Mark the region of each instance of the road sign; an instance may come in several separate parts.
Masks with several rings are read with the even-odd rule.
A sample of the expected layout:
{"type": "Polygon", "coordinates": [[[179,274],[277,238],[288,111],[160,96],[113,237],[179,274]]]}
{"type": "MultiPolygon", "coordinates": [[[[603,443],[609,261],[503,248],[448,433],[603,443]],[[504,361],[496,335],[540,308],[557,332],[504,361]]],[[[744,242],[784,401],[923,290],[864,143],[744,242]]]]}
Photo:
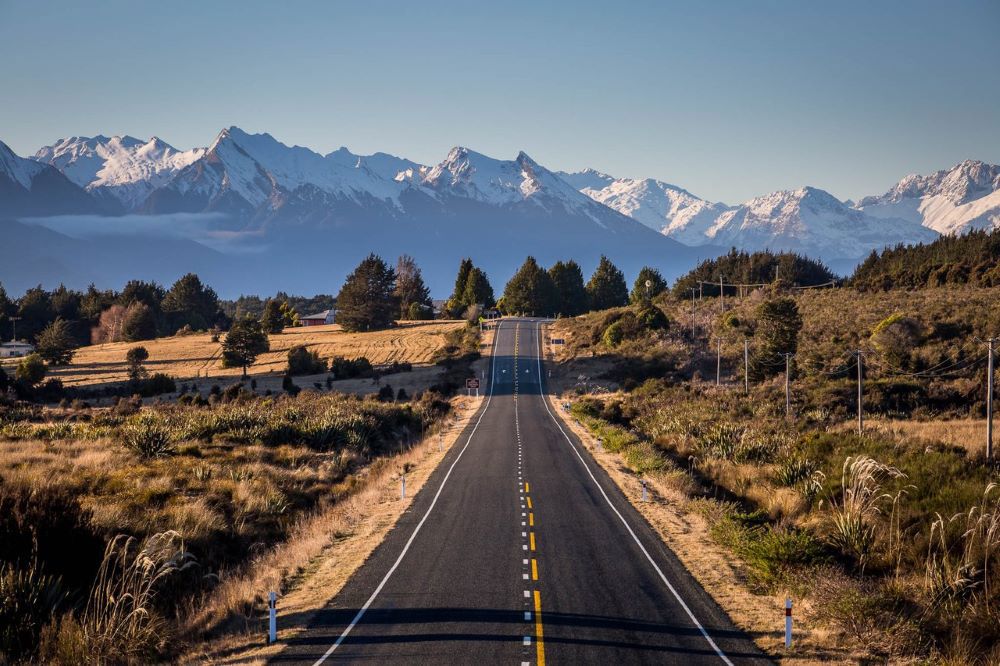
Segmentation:
{"type": "Polygon", "coordinates": [[[468,378],[466,381],[466,389],[474,389],[478,390],[480,387],[480,380],[477,378],[468,378]]]}
{"type": "Polygon", "coordinates": [[[562,338],[552,338],[551,340],[551,344],[556,345],[561,345],[565,344],[565,340],[562,338]]]}

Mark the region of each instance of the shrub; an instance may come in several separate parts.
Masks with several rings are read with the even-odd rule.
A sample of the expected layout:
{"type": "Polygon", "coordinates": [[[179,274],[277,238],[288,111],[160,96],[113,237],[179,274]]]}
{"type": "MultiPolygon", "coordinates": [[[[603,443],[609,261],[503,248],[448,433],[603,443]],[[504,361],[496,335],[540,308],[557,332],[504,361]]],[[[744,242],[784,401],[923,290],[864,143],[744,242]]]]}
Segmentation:
{"type": "Polygon", "coordinates": [[[373,375],[374,371],[373,367],[369,360],[365,357],[360,357],[356,359],[346,359],[342,357],[334,357],[330,362],[329,372],[337,379],[343,379],[369,377],[373,375]]]}
{"type": "Polygon", "coordinates": [[[146,414],[133,419],[122,428],[122,443],[128,449],[143,458],[152,458],[170,455],[174,449],[169,432],[158,419],[150,414],[146,414]]]}
{"type": "Polygon", "coordinates": [[[173,378],[166,374],[162,373],[155,373],[138,383],[137,392],[144,397],[150,397],[175,392],[177,387],[173,378]]]}
{"type": "Polygon", "coordinates": [[[65,597],[59,580],[42,572],[37,561],[31,561],[22,567],[10,562],[0,562],[0,654],[12,660],[26,659],[34,653],[43,627],[58,610],[65,597]]]}
{"type": "Polygon", "coordinates": [[[379,400],[385,402],[390,402],[394,400],[395,393],[391,385],[386,384],[380,388],[377,395],[379,400]]]}
{"type": "Polygon", "coordinates": [[[310,375],[319,374],[327,372],[327,363],[319,356],[318,352],[309,350],[305,345],[297,345],[290,349],[287,356],[288,362],[288,367],[287,374],[294,376],[301,375],[310,375]]]}

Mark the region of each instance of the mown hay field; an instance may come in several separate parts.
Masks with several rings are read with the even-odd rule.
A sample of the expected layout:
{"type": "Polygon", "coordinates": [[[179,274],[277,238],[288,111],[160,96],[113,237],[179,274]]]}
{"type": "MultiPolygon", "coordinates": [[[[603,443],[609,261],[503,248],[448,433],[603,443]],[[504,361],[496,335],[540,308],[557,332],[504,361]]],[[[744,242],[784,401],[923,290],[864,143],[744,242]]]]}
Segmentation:
{"type": "MultiPolygon", "coordinates": [[[[463,321],[409,321],[389,330],[361,333],[348,333],[338,325],[292,328],[270,336],[271,351],[260,356],[249,372],[253,375],[281,373],[287,368],[287,351],[295,345],[305,345],[325,359],[337,356],[351,359],[365,357],[375,365],[397,362],[417,365],[431,363],[436,352],[444,346],[447,333],[464,327],[463,321]]],[[[118,342],[79,348],[70,365],[62,368],[51,368],[48,376],[59,378],[66,386],[84,386],[127,381],[125,355],[129,348],[140,345],[149,350],[148,371],[165,373],[179,380],[186,380],[201,377],[235,377],[241,374],[240,368],[222,368],[221,343],[213,342],[208,332],[135,343],[118,342]]]]}

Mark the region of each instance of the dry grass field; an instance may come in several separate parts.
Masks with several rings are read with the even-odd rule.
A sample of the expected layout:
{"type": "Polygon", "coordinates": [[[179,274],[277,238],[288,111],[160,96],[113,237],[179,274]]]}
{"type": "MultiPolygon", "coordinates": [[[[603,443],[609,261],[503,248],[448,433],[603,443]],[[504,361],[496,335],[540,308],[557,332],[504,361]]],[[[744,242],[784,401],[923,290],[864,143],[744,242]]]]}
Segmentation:
{"type": "MultiPolygon", "coordinates": [[[[416,365],[430,363],[434,355],[444,344],[446,334],[465,326],[462,321],[414,321],[401,323],[397,328],[367,333],[347,333],[338,325],[292,328],[270,336],[271,351],[261,356],[250,370],[251,375],[281,374],[287,366],[287,351],[295,345],[305,345],[327,359],[337,356],[348,358],[367,357],[374,365],[404,361],[416,365]]],[[[177,336],[139,343],[113,343],[89,346],[78,349],[71,365],[63,368],[51,368],[49,376],[58,378],[67,386],[86,386],[123,382],[127,379],[124,359],[128,348],[139,345],[146,347],[150,356],[146,366],[150,372],[163,372],[179,380],[202,378],[236,377],[242,372],[237,368],[222,368],[220,343],[212,341],[208,332],[184,336],[177,336]]]]}

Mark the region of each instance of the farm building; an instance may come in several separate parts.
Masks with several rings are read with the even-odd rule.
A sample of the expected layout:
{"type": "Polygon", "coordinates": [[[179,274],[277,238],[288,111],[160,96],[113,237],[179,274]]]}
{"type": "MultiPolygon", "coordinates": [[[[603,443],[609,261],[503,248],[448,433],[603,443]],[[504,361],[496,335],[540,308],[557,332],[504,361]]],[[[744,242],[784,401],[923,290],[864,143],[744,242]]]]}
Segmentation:
{"type": "Polygon", "coordinates": [[[300,317],[299,320],[302,326],[313,326],[326,325],[335,323],[335,319],[336,309],[330,309],[314,314],[300,317]]]}
{"type": "Polygon", "coordinates": [[[0,358],[13,358],[26,356],[34,351],[34,346],[26,342],[18,341],[14,341],[0,344],[0,358]]]}

